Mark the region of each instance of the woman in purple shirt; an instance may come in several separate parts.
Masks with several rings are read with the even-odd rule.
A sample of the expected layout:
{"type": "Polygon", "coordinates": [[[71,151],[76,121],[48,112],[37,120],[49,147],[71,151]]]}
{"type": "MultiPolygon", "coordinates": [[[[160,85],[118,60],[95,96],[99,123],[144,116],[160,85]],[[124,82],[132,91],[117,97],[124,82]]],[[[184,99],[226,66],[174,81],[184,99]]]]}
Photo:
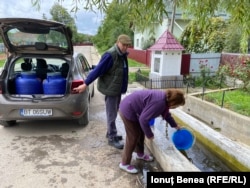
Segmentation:
{"type": "Polygon", "coordinates": [[[119,108],[119,113],[124,124],[126,133],[126,141],[124,150],[122,156],[122,161],[119,165],[120,169],[121,169],[129,173],[138,173],[138,170],[134,166],[130,164],[132,158],[132,154],[134,151],[137,153],[136,158],[141,159],[147,161],[153,161],[153,157],[144,153],[144,144],[145,136],[149,139],[153,139],[154,135],[149,125],[149,121],[154,118],[161,116],[169,123],[172,128],[180,129],[171,115],[168,109],[173,109],[185,104],[185,99],[184,94],[181,90],[175,89],[167,89],[166,91],[158,90],[144,90],[136,91],[124,98],[121,102],[119,108]]]}

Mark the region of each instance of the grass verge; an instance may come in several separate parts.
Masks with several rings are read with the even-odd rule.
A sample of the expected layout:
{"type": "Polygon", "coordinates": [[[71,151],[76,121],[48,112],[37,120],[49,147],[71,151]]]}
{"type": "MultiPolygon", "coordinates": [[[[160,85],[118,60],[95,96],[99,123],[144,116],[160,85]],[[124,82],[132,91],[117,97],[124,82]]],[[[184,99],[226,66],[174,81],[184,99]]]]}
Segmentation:
{"type": "Polygon", "coordinates": [[[232,90],[223,92],[223,91],[218,92],[206,93],[203,99],[207,101],[211,102],[219,106],[223,106],[223,108],[226,108],[237,113],[247,116],[250,116],[250,107],[249,103],[250,99],[250,95],[249,92],[244,91],[240,89],[236,90],[232,90]],[[224,97],[224,101],[223,99],[224,97]]]}

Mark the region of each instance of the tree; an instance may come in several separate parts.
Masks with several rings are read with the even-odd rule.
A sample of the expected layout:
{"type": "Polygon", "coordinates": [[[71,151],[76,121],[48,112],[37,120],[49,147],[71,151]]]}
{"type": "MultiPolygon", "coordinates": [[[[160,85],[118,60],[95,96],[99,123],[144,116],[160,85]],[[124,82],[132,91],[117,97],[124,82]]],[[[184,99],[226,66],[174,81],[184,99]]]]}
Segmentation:
{"type": "Polygon", "coordinates": [[[130,27],[131,23],[130,25],[129,13],[127,10],[127,6],[126,4],[118,5],[116,1],[113,1],[108,7],[106,11],[105,18],[103,21],[102,25],[98,28],[98,32],[94,38],[93,37],[93,41],[98,48],[102,48],[102,50],[105,50],[113,46],[116,41],[118,36],[123,33],[129,35],[132,39],[133,37],[133,32],[130,27]]]}
{"type": "Polygon", "coordinates": [[[183,32],[180,38],[180,42],[184,47],[186,51],[186,52],[191,53],[193,52],[198,53],[204,53],[211,52],[220,53],[224,49],[226,36],[227,26],[227,24],[223,19],[219,18],[212,18],[208,20],[207,19],[206,25],[207,23],[206,29],[199,27],[198,22],[197,20],[192,20],[187,26],[183,32]]]}
{"type": "Polygon", "coordinates": [[[225,46],[223,51],[225,52],[234,53],[240,53],[240,40],[239,40],[241,36],[242,32],[242,28],[237,25],[233,23],[229,23],[228,25],[228,29],[227,34],[225,40],[225,46]]]}
{"type": "Polygon", "coordinates": [[[67,11],[66,9],[57,3],[56,2],[50,10],[50,14],[52,15],[52,20],[56,21],[61,22],[70,27],[72,31],[73,36],[72,39],[73,42],[77,42],[77,28],[74,20],[67,11]]]}
{"type": "MultiPolygon", "coordinates": [[[[225,11],[231,15],[231,19],[234,23],[243,28],[240,41],[241,51],[245,53],[248,49],[248,42],[250,34],[250,0],[237,0],[239,1],[231,0],[180,0],[175,2],[178,4],[176,6],[180,8],[184,11],[186,15],[191,16],[196,20],[198,20],[199,25],[204,28],[206,27],[206,21],[210,18],[215,16],[217,11],[225,11]]],[[[141,0],[143,1],[135,0],[115,0],[117,3],[122,4],[127,3],[127,9],[133,16],[133,20],[136,25],[137,26],[142,29],[147,27],[152,23],[156,21],[162,23],[164,17],[168,17],[166,9],[170,2],[173,2],[170,0],[141,0]]],[[[81,8],[93,10],[95,6],[101,11],[106,12],[107,8],[110,3],[110,0],[71,0],[74,5],[71,11],[77,12],[82,6],[84,7],[81,8]]],[[[41,0],[31,0],[33,5],[39,8],[41,0]]],[[[65,0],[56,0],[59,2],[65,0]]]]}
{"type": "Polygon", "coordinates": [[[181,10],[186,10],[186,15],[191,15],[197,20],[199,25],[205,29],[207,25],[206,24],[208,18],[214,17],[216,12],[219,11],[225,11],[225,12],[230,14],[230,18],[231,22],[232,22],[239,27],[242,28],[242,31],[240,39],[240,48],[241,52],[246,53],[248,50],[248,42],[250,34],[250,10],[249,12],[250,5],[250,1],[248,0],[242,0],[238,1],[232,0],[201,0],[203,1],[195,0],[180,0],[178,5],[183,9],[181,10]]]}

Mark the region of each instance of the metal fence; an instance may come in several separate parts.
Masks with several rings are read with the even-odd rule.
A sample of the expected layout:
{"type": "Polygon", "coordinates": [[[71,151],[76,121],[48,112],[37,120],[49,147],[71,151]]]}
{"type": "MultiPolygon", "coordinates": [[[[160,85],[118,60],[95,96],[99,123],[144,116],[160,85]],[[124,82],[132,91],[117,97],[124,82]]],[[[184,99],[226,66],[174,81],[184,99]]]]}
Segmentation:
{"type": "Polygon", "coordinates": [[[148,77],[142,74],[141,73],[140,69],[136,72],[135,76],[136,82],[140,83],[142,85],[146,88],[151,89],[158,89],[175,88],[179,88],[194,87],[195,85],[195,78],[191,78],[183,77],[183,79],[169,79],[157,78],[151,79],[148,77]]]}
{"type": "Polygon", "coordinates": [[[149,79],[149,78],[139,74],[140,73],[136,73],[136,81],[142,85],[146,88],[153,89],[157,89],[174,88],[181,88],[185,87],[184,80],[174,80],[158,79],[149,79]]]}
{"type": "MultiPolygon", "coordinates": [[[[203,96],[207,90],[215,89],[219,89],[226,88],[228,84],[227,85],[226,80],[223,75],[221,76],[209,75],[209,73],[204,74],[200,76],[183,76],[183,79],[173,79],[175,80],[167,79],[151,79],[148,77],[142,74],[140,70],[138,70],[135,76],[136,82],[140,83],[142,85],[146,88],[151,89],[157,89],[178,88],[186,88],[186,93],[189,93],[191,88],[195,90],[198,90],[202,92],[203,96]]],[[[235,80],[234,80],[229,87],[233,87],[235,88],[239,87],[235,84],[235,80]]]]}
{"type": "Polygon", "coordinates": [[[140,70],[138,70],[135,75],[136,81],[142,85],[146,88],[151,89],[160,89],[175,88],[179,88],[183,89],[186,88],[186,93],[199,92],[200,92],[200,96],[202,100],[206,100],[205,97],[208,91],[211,92],[222,92],[222,96],[219,102],[219,107],[224,108],[226,92],[236,89],[241,89],[242,85],[241,81],[237,80],[237,79],[225,77],[224,75],[218,76],[213,75],[213,76],[206,74],[203,76],[201,75],[196,77],[188,76],[183,76],[183,80],[175,80],[155,79],[151,79],[148,77],[142,74],[140,70]]]}

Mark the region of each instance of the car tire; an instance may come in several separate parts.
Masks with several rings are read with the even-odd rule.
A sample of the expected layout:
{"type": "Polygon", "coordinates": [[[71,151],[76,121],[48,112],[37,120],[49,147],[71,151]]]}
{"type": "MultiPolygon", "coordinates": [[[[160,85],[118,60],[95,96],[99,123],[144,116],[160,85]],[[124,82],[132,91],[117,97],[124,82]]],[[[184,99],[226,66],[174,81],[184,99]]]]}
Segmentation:
{"type": "Polygon", "coordinates": [[[16,125],[17,121],[16,123],[16,120],[6,121],[2,121],[1,119],[0,123],[2,126],[7,127],[13,126],[16,125]]]}
{"type": "Polygon", "coordinates": [[[91,98],[93,98],[95,94],[95,90],[93,86],[92,95],[91,93],[91,98]]]}
{"type": "Polygon", "coordinates": [[[85,126],[87,126],[89,122],[89,106],[86,111],[82,117],[78,119],[77,120],[78,125],[85,126]]]}

